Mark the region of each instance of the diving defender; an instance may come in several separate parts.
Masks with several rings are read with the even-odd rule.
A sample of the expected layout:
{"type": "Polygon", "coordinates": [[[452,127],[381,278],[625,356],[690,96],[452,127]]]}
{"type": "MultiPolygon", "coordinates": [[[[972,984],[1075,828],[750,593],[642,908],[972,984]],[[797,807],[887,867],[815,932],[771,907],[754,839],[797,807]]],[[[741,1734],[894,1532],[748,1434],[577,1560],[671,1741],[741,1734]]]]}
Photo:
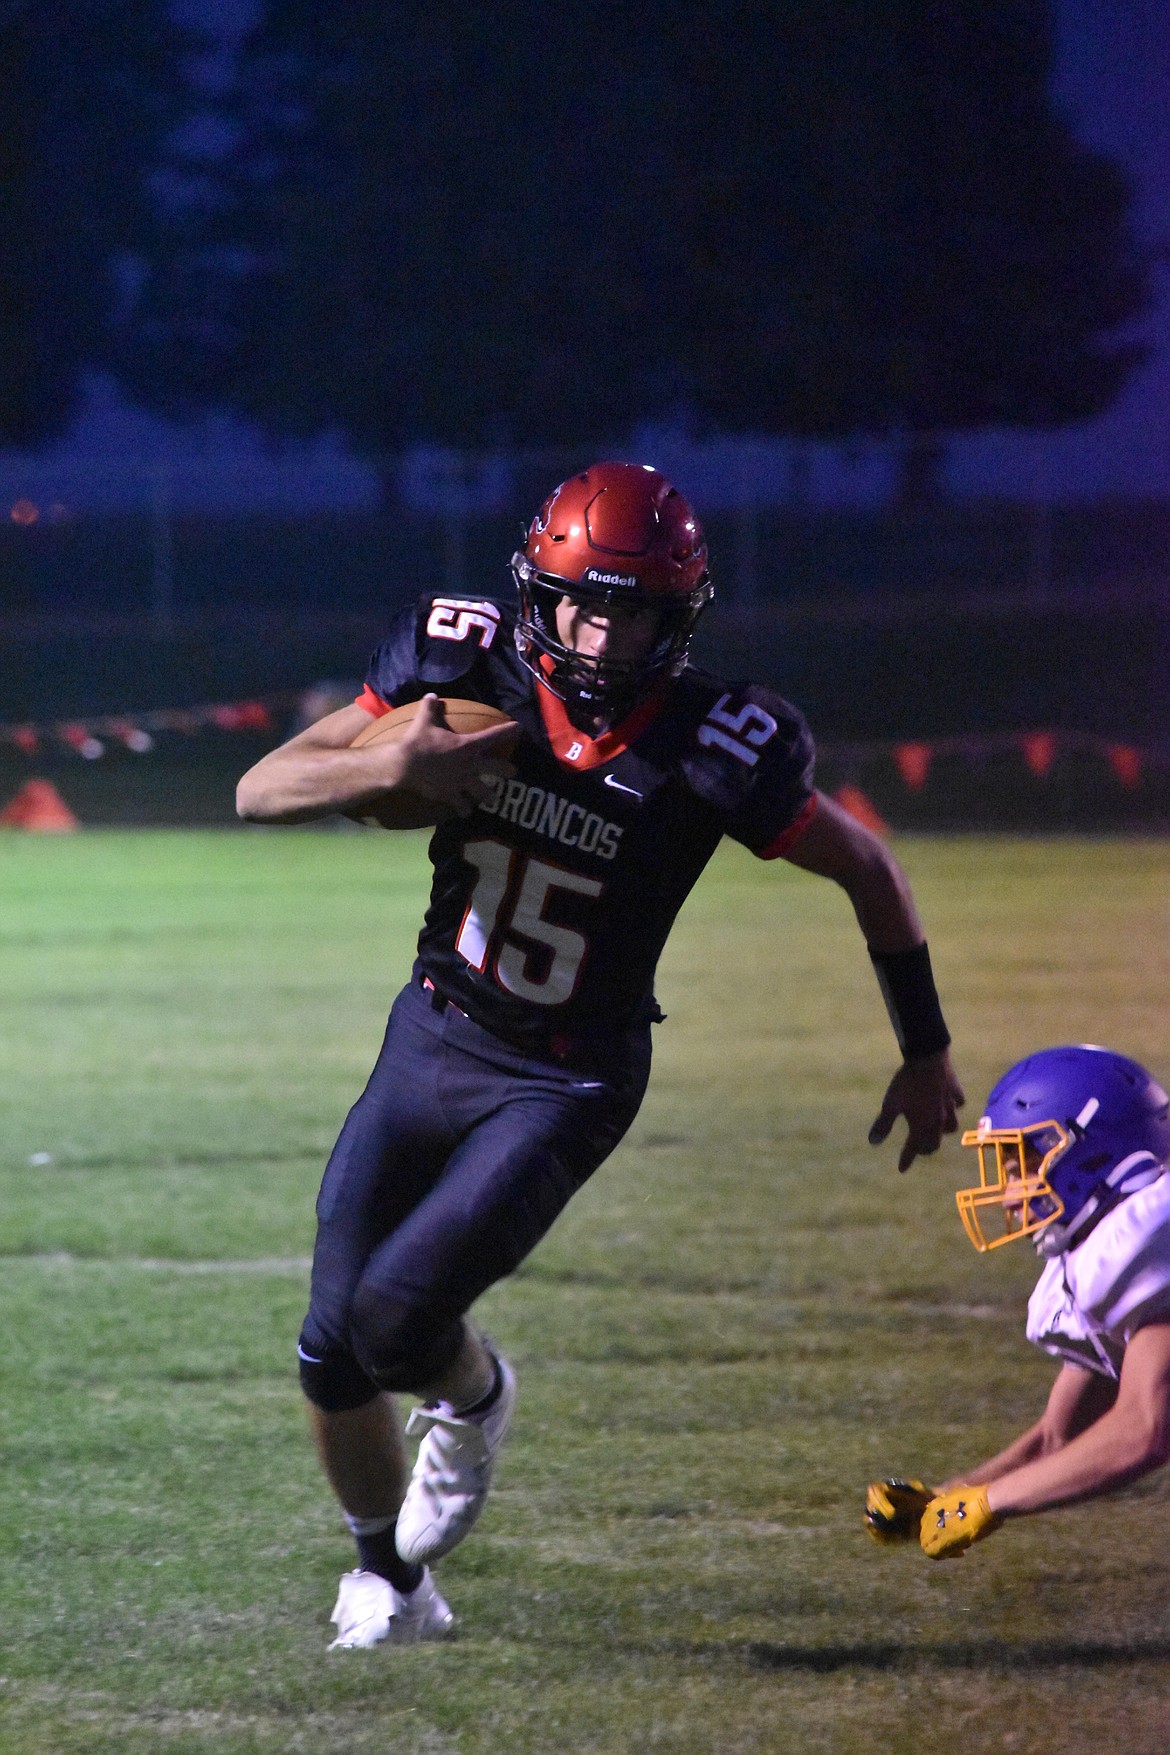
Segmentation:
{"type": "Polygon", "coordinates": [[[1044,1265],[1028,1305],[1027,1338],[1062,1362],[1041,1416],[1003,1450],[934,1489],[917,1480],[873,1482],[864,1513],[868,1529],[878,1542],[918,1539],[930,1558],[954,1557],[1015,1518],[1084,1500],[1122,1486],[1170,1460],[1170,1099],[1149,1071],[1126,1056],[1092,1045],[1074,1045],[1041,1050],[1011,1068],[991,1091],[984,1116],[961,1142],[979,1153],[980,1182],[956,1194],[964,1229],[981,1253],[1028,1238],[1044,1265]]]}

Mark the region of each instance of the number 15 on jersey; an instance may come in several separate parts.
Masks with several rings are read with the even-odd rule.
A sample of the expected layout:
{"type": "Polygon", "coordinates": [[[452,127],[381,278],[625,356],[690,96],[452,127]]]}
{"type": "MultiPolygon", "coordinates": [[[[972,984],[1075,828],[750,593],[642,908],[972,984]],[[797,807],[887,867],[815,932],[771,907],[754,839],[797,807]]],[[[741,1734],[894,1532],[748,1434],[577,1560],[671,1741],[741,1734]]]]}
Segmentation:
{"type": "Polygon", "coordinates": [[[545,911],[556,889],[595,899],[601,896],[605,885],[599,880],[520,853],[493,839],[467,843],[462,856],[478,873],[456,941],[456,950],[480,973],[491,971],[502,988],[518,997],[543,1006],[561,1005],[573,996],[589,946],[583,933],[545,919],[545,911]],[[541,957],[542,972],[535,976],[530,970],[535,946],[546,947],[552,957],[541,957]],[[515,896],[510,908],[505,906],[510,895],[515,896]]]}

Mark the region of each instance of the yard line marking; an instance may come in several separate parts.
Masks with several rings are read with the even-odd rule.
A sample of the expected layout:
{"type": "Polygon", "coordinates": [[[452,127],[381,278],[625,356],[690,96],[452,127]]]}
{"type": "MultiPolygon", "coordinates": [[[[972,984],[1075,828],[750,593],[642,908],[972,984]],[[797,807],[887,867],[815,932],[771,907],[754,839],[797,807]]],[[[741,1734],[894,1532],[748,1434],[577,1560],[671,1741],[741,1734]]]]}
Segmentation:
{"type": "Polygon", "coordinates": [[[311,1267],[311,1256],[208,1259],[199,1260],[114,1256],[78,1255],[68,1252],[25,1253],[21,1252],[0,1252],[0,1260],[13,1265],[25,1263],[43,1267],[64,1267],[125,1269],[181,1275],[246,1274],[307,1274],[311,1267]]]}

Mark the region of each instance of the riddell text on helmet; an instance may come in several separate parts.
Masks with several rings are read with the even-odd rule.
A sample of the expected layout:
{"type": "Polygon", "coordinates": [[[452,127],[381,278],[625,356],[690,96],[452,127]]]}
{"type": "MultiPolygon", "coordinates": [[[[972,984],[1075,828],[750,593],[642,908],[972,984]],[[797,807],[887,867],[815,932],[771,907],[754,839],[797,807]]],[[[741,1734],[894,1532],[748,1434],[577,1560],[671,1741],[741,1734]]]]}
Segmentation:
{"type": "Polygon", "coordinates": [[[606,586],[616,586],[636,589],[638,584],[637,576],[613,572],[604,572],[591,566],[586,568],[581,578],[581,584],[594,584],[606,586]]]}
{"type": "Polygon", "coordinates": [[[536,832],[564,845],[610,861],[615,857],[624,828],[550,791],[514,779],[506,781],[498,780],[492,793],[478,808],[482,811],[536,832]]]}

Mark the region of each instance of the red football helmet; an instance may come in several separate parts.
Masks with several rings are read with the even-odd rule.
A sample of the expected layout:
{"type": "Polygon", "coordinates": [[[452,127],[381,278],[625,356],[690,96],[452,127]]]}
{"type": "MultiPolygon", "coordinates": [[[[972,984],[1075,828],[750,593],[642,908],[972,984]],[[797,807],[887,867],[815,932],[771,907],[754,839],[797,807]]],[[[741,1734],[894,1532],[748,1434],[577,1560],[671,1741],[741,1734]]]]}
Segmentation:
{"type": "Polygon", "coordinates": [[[704,536],[691,506],[661,473],[649,466],[608,462],[594,465],[560,485],[545,502],[530,527],[524,549],[513,555],[512,568],[520,600],[515,643],[523,661],[555,694],[574,699],[598,717],[624,712],[659,680],[677,675],[683,669],[693,628],[712,595],[704,536]],[[650,606],[659,612],[658,630],[649,652],[636,663],[586,656],[566,647],[557,634],[556,607],[565,596],[592,605],[650,606]]]}

